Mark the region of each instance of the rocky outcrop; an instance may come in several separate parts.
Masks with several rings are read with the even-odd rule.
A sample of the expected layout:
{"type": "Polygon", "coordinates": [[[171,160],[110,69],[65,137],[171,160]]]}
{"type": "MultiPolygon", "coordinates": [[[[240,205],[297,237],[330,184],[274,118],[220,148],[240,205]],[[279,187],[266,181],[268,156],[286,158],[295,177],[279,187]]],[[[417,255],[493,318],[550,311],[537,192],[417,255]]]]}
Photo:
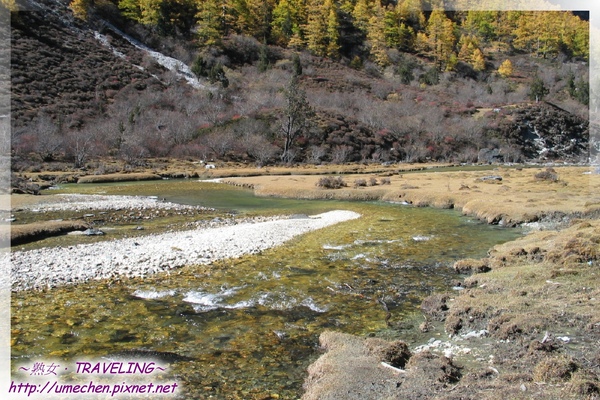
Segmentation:
{"type": "Polygon", "coordinates": [[[507,119],[500,124],[500,132],[511,143],[520,149],[526,160],[545,161],[551,161],[558,160],[572,162],[586,161],[589,138],[589,122],[555,105],[545,102],[523,105],[505,111],[507,119]]]}

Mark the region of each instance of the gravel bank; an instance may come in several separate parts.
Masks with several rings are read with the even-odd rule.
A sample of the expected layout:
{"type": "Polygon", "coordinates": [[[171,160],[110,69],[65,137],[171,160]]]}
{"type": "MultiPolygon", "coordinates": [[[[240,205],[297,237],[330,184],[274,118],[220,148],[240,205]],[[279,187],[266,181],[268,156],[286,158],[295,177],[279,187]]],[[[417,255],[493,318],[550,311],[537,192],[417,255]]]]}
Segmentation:
{"type": "Polygon", "coordinates": [[[337,210],[315,216],[283,219],[253,223],[245,223],[223,227],[176,232],[74,246],[66,248],[47,248],[22,252],[11,253],[12,270],[11,274],[13,291],[45,288],[78,283],[93,279],[113,278],[118,276],[141,277],[191,264],[205,264],[227,258],[233,258],[248,254],[256,254],[263,250],[280,245],[295,236],[341,222],[357,218],[361,215],[354,212],[337,210]]]}
{"type": "Polygon", "coordinates": [[[63,194],[57,194],[47,198],[40,202],[32,205],[25,205],[19,208],[35,212],[58,211],[73,211],[96,210],[136,210],[152,208],[153,209],[174,209],[178,210],[199,209],[208,209],[204,207],[177,204],[164,201],[155,196],[125,196],[103,195],[63,194]]]}

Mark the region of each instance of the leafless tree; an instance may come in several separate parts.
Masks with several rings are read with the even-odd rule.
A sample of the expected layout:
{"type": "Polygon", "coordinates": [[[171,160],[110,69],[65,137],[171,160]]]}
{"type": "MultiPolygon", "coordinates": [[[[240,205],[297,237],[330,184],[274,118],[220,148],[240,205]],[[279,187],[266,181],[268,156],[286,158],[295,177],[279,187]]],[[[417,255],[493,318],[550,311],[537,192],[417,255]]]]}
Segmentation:
{"type": "Polygon", "coordinates": [[[43,161],[53,161],[61,148],[63,147],[64,139],[61,134],[59,126],[46,114],[41,114],[33,125],[31,133],[35,137],[34,152],[38,154],[43,161]]]}
{"type": "Polygon", "coordinates": [[[345,145],[338,145],[333,148],[331,156],[332,162],[337,163],[343,163],[347,161],[348,157],[351,153],[352,151],[352,147],[345,145]]]}
{"type": "Polygon", "coordinates": [[[214,131],[204,136],[200,139],[201,143],[207,146],[214,154],[216,158],[223,159],[227,153],[233,149],[236,142],[236,137],[230,129],[227,129],[223,131],[214,131]]]}
{"type": "Polygon", "coordinates": [[[69,131],[66,135],[65,148],[65,154],[68,158],[72,159],[76,168],[80,168],[84,167],[87,160],[91,155],[100,153],[101,142],[100,144],[101,133],[97,127],[92,125],[80,130],[69,131]]]}
{"type": "Polygon", "coordinates": [[[323,159],[327,153],[327,147],[322,145],[321,146],[313,145],[308,149],[307,156],[307,161],[313,164],[320,164],[323,159]]]}
{"type": "Polygon", "coordinates": [[[244,141],[244,145],[248,154],[256,160],[258,166],[263,166],[274,157],[280,150],[279,148],[271,143],[263,136],[256,134],[251,134],[246,137],[244,141]]]}

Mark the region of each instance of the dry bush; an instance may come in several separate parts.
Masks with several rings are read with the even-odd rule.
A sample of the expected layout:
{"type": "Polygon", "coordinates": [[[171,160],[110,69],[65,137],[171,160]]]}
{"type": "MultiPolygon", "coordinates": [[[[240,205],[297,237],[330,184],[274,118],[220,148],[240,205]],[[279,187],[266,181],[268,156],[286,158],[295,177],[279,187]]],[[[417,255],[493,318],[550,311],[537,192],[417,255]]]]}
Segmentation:
{"type": "Polygon", "coordinates": [[[535,180],[538,181],[545,181],[554,182],[558,181],[558,174],[553,168],[549,167],[545,170],[540,172],[534,175],[535,180]]]}
{"type": "Polygon", "coordinates": [[[460,368],[453,363],[452,360],[444,356],[435,355],[428,351],[423,351],[412,356],[407,363],[406,368],[411,370],[411,376],[414,377],[418,376],[423,381],[433,385],[440,383],[444,385],[458,382],[460,380],[461,376],[460,368]]]}
{"type": "Polygon", "coordinates": [[[446,319],[444,324],[444,328],[447,333],[451,335],[454,335],[458,333],[463,327],[463,319],[460,317],[456,315],[449,315],[446,319]]]}
{"type": "Polygon", "coordinates": [[[367,182],[366,180],[361,178],[362,179],[356,179],[354,182],[354,188],[362,187],[366,187],[367,186],[367,182]]]}
{"type": "Polygon", "coordinates": [[[316,186],[321,187],[327,189],[337,189],[348,186],[347,185],[345,181],[344,181],[342,177],[334,177],[328,176],[330,177],[323,177],[319,179],[316,185],[316,186]]]}
{"type": "Polygon", "coordinates": [[[562,265],[573,263],[582,263],[592,261],[598,259],[598,246],[599,240],[598,236],[586,237],[579,235],[578,236],[570,239],[562,246],[558,246],[549,251],[546,259],[552,262],[562,265]]]}
{"type": "Polygon", "coordinates": [[[599,377],[595,374],[588,371],[583,371],[579,370],[572,374],[571,379],[567,385],[567,388],[570,392],[580,396],[588,396],[585,398],[595,398],[600,392],[600,382],[599,377]]]}
{"type": "Polygon", "coordinates": [[[496,317],[490,319],[487,325],[487,329],[490,333],[491,336],[502,340],[512,340],[520,336],[525,336],[540,331],[547,322],[546,319],[536,315],[524,313],[518,313],[516,314],[502,314],[496,317]]]}

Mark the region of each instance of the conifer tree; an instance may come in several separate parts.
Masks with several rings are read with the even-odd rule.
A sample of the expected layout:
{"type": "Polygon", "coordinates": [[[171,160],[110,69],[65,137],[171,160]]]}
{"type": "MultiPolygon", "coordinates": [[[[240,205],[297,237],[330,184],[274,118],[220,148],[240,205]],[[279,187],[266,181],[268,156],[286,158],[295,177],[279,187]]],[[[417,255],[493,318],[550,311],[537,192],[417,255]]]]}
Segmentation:
{"type": "Polygon", "coordinates": [[[340,37],[339,32],[339,28],[338,11],[336,5],[333,0],[326,0],[323,7],[323,11],[325,15],[327,15],[326,39],[327,43],[326,54],[328,57],[335,58],[339,58],[339,51],[340,47],[339,43],[340,37]]]}
{"type": "Polygon", "coordinates": [[[198,28],[197,33],[202,43],[207,46],[213,45],[220,42],[222,34],[222,10],[217,1],[219,0],[201,0],[199,3],[199,10],[196,16],[198,20],[198,28]]]}
{"type": "Polygon", "coordinates": [[[235,32],[243,34],[250,34],[257,22],[255,20],[250,8],[248,1],[244,0],[229,0],[227,5],[222,5],[222,17],[224,20],[224,24],[231,27],[235,32]]]}
{"type": "Polygon", "coordinates": [[[454,29],[452,21],[446,17],[443,10],[439,9],[435,9],[430,16],[427,27],[427,34],[430,47],[439,69],[444,67],[452,54],[455,42],[454,29]]]}
{"type": "Polygon", "coordinates": [[[266,41],[270,35],[272,12],[275,5],[271,0],[245,0],[247,3],[247,7],[249,11],[249,15],[248,19],[252,22],[245,33],[253,36],[262,41],[266,41]]]}
{"type": "Polygon", "coordinates": [[[302,75],[303,72],[302,65],[299,55],[295,52],[292,58],[293,68],[293,72],[294,76],[298,76],[302,75]]]}
{"type": "Polygon", "coordinates": [[[374,4],[374,15],[370,18],[367,33],[367,38],[370,49],[370,55],[374,62],[381,66],[385,66],[389,64],[389,59],[387,52],[385,29],[385,23],[384,19],[385,11],[378,1],[374,4]]]}
{"type": "Polygon", "coordinates": [[[416,32],[426,28],[426,20],[425,16],[423,12],[424,6],[423,8],[422,0],[399,0],[396,7],[399,18],[403,21],[409,26],[416,32]]]}
{"type": "Polygon", "coordinates": [[[409,51],[413,51],[415,46],[415,39],[416,37],[415,32],[412,27],[407,26],[405,23],[401,23],[399,29],[399,39],[400,43],[399,46],[400,50],[408,52],[409,51]]]}
{"type": "Polygon", "coordinates": [[[313,0],[309,3],[308,12],[308,21],[305,29],[306,33],[306,41],[307,49],[317,55],[322,56],[326,55],[327,51],[327,42],[326,38],[327,34],[327,22],[325,17],[323,14],[318,0],[313,0]]]}
{"type": "Polygon", "coordinates": [[[131,19],[135,21],[141,22],[141,6],[139,0],[120,0],[118,3],[118,7],[121,11],[121,14],[125,17],[131,19]]]}
{"type": "Polygon", "coordinates": [[[472,36],[479,38],[483,41],[489,41],[496,38],[497,19],[499,12],[497,11],[468,11],[467,15],[462,25],[462,29],[472,36]]]}
{"type": "Polygon", "coordinates": [[[370,0],[357,0],[353,10],[352,15],[354,19],[354,26],[364,33],[366,33],[368,29],[370,19],[372,15],[372,5],[370,0]]]}
{"type": "Polygon", "coordinates": [[[400,27],[398,14],[394,8],[389,8],[385,10],[384,17],[384,29],[385,39],[387,47],[392,48],[399,48],[401,44],[400,27]]]}
{"type": "Polygon", "coordinates": [[[529,95],[530,99],[538,102],[542,100],[549,92],[548,88],[545,85],[543,80],[538,76],[536,76],[533,81],[530,88],[529,95]]]}
{"type": "Polygon", "coordinates": [[[303,43],[301,26],[306,25],[306,12],[303,0],[280,0],[274,8],[272,13],[271,32],[271,36],[274,42],[292,47],[302,47],[303,43]]]}
{"type": "Polygon", "coordinates": [[[280,159],[285,163],[293,161],[293,158],[291,149],[297,137],[306,131],[310,124],[314,112],[307,101],[305,92],[299,86],[297,76],[293,76],[290,81],[285,91],[286,106],[280,119],[280,133],[283,139],[284,143],[283,151],[280,159]]]}
{"type": "Polygon", "coordinates": [[[146,25],[151,25],[155,26],[159,23],[161,5],[163,0],[139,0],[140,4],[141,15],[140,22],[146,25]]]}
{"type": "Polygon", "coordinates": [[[513,67],[512,62],[508,59],[506,59],[500,66],[498,69],[498,73],[503,77],[505,78],[510,77],[513,73],[513,67]]]}
{"type": "Polygon", "coordinates": [[[473,57],[474,53],[479,47],[479,42],[475,36],[470,34],[463,34],[460,39],[458,45],[461,48],[458,54],[458,58],[462,61],[469,63],[473,63],[473,57]]]}
{"type": "Polygon", "coordinates": [[[73,12],[74,16],[79,19],[83,20],[87,20],[88,18],[88,9],[90,5],[90,1],[88,0],[72,0],[69,6],[73,12]]]}
{"type": "Polygon", "coordinates": [[[416,37],[415,35],[414,49],[418,52],[422,54],[428,54],[431,50],[429,40],[426,33],[424,32],[417,32],[416,37]]]}
{"type": "Polygon", "coordinates": [[[474,70],[479,72],[485,70],[485,60],[484,56],[482,52],[478,47],[477,49],[475,49],[472,55],[472,61],[471,65],[473,66],[474,70]]]}
{"type": "Polygon", "coordinates": [[[288,47],[293,48],[298,50],[303,49],[306,43],[303,37],[303,33],[300,27],[295,26],[293,29],[293,33],[288,43],[288,47]]]}
{"type": "Polygon", "coordinates": [[[276,43],[280,44],[287,45],[293,34],[293,20],[291,7],[288,0],[280,0],[276,7],[274,8],[272,18],[272,37],[276,43]]]}
{"type": "Polygon", "coordinates": [[[557,54],[559,49],[559,38],[560,30],[556,18],[560,13],[554,12],[526,12],[519,18],[517,27],[513,32],[515,39],[513,43],[516,48],[525,51],[533,53],[537,56],[545,58],[557,54]]]}
{"type": "Polygon", "coordinates": [[[320,56],[339,57],[339,22],[337,14],[337,7],[333,0],[327,0],[321,5],[319,5],[319,0],[313,0],[308,9],[308,22],[306,26],[306,38],[307,48],[315,54],[320,56]]]}
{"type": "Polygon", "coordinates": [[[0,0],[0,6],[2,6],[7,10],[11,12],[15,12],[18,11],[18,7],[15,0],[0,0]]]}

